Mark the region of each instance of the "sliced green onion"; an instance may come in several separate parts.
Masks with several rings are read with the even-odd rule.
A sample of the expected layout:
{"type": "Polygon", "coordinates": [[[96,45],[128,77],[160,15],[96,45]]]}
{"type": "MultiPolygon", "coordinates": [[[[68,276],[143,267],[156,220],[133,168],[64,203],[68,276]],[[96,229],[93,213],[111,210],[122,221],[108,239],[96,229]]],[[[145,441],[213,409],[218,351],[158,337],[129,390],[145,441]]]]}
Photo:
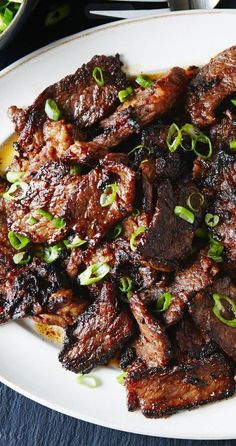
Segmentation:
{"type": "Polygon", "coordinates": [[[155,311],[158,312],[158,313],[167,311],[171,303],[172,297],[172,296],[170,292],[166,292],[162,294],[158,297],[158,298],[155,305],[155,311]]]}
{"type": "Polygon", "coordinates": [[[105,84],[103,73],[103,68],[96,66],[93,70],[92,75],[96,82],[99,87],[103,87],[105,84]]]}
{"type": "Polygon", "coordinates": [[[85,240],[80,239],[78,236],[75,236],[73,240],[72,241],[72,242],[67,241],[69,240],[65,240],[63,241],[67,249],[72,249],[77,248],[81,246],[86,243],[88,242],[85,240]]]}
{"type": "Polygon", "coordinates": [[[140,216],[141,212],[138,208],[135,208],[132,213],[132,216],[136,217],[140,216]]]}
{"type": "Polygon", "coordinates": [[[37,221],[39,220],[37,220],[32,216],[31,215],[27,221],[28,224],[32,226],[33,225],[39,222],[37,221]]]}
{"type": "Polygon", "coordinates": [[[138,75],[136,79],[135,78],[136,83],[138,83],[141,87],[145,88],[143,89],[149,88],[153,86],[153,81],[149,79],[148,79],[142,75],[138,75]]]}
{"type": "Polygon", "coordinates": [[[19,181],[22,177],[24,174],[23,172],[17,171],[13,172],[15,171],[9,171],[8,173],[7,171],[6,177],[7,181],[11,183],[15,183],[19,181]]]}
{"type": "Polygon", "coordinates": [[[208,239],[209,237],[207,229],[203,228],[199,228],[195,231],[195,235],[199,238],[204,239],[208,239]]]}
{"type": "Polygon", "coordinates": [[[57,244],[52,246],[48,246],[44,251],[43,258],[46,263],[50,264],[57,260],[61,253],[63,249],[63,245],[60,243],[57,244]]]}
{"type": "Polygon", "coordinates": [[[222,256],[222,254],[224,250],[224,246],[220,243],[217,241],[213,239],[211,239],[210,242],[210,248],[208,251],[208,257],[209,257],[214,261],[217,263],[219,263],[223,261],[222,256]]]}
{"type": "Polygon", "coordinates": [[[127,376],[127,372],[123,371],[116,377],[116,379],[119,384],[124,386],[125,384],[125,379],[127,376]]]}
{"type": "Polygon", "coordinates": [[[81,285],[83,286],[90,285],[97,282],[101,280],[108,274],[110,270],[110,266],[106,263],[99,263],[91,265],[90,266],[86,268],[86,270],[81,273],[78,277],[81,285]]]}
{"type": "Polygon", "coordinates": [[[208,227],[213,228],[218,225],[219,221],[220,221],[220,217],[218,215],[214,215],[210,213],[207,213],[205,216],[205,223],[208,227]]]}
{"type": "Polygon", "coordinates": [[[123,276],[120,281],[121,285],[121,287],[119,287],[120,291],[127,294],[127,296],[129,299],[131,295],[132,285],[132,280],[131,278],[127,276],[123,276]]]}
{"type": "Polygon", "coordinates": [[[192,149],[196,155],[204,159],[209,159],[212,155],[212,144],[210,139],[203,133],[197,128],[190,124],[187,123],[180,129],[182,136],[185,134],[191,137],[192,143],[192,149]],[[197,148],[198,143],[200,143],[204,144],[208,146],[208,153],[205,155],[200,152],[197,148]]]}
{"type": "Polygon", "coordinates": [[[54,218],[52,222],[54,227],[57,228],[64,228],[66,225],[66,223],[64,219],[59,217],[58,218],[54,218]]]}
{"type": "Polygon", "coordinates": [[[230,327],[236,328],[236,302],[232,299],[226,295],[220,294],[214,293],[216,294],[213,294],[214,303],[213,312],[218,319],[226,325],[230,327]],[[222,315],[223,310],[224,312],[224,307],[221,302],[221,299],[227,301],[229,305],[230,303],[232,314],[233,312],[234,318],[235,319],[228,320],[230,319],[225,319],[222,315]]]}
{"type": "Polygon", "coordinates": [[[91,388],[95,388],[101,385],[101,381],[99,378],[89,374],[87,375],[78,374],[77,377],[77,383],[86,387],[91,388]]]}
{"type": "Polygon", "coordinates": [[[64,3],[60,5],[56,7],[54,7],[51,11],[50,10],[46,16],[45,21],[45,23],[44,21],[46,27],[55,25],[61,21],[69,15],[71,8],[69,3],[64,3]]]}
{"type": "Polygon", "coordinates": [[[128,156],[129,156],[138,150],[140,150],[144,148],[146,146],[144,144],[140,144],[140,145],[135,146],[132,150],[128,152],[128,156]]]}
{"type": "Polygon", "coordinates": [[[198,211],[204,203],[204,198],[203,194],[202,194],[198,192],[194,192],[192,193],[191,193],[187,200],[187,204],[188,208],[192,210],[193,211],[198,211]],[[197,203],[199,205],[196,207],[197,203]],[[198,202],[198,203],[195,202],[199,201],[198,202]]]}
{"type": "Polygon", "coordinates": [[[120,223],[118,223],[113,229],[110,236],[111,239],[114,240],[119,237],[120,233],[121,234],[123,230],[122,224],[120,223]]]}
{"type": "Polygon", "coordinates": [[[175,215],[179,217],[185,221],[191,224],[193,224],[195,219],[195,217],[193,213],[184,207],[180,206],[176,206],[174,210],[175,215]]]}
{"type": "Polygon", "coordinates": [[[103,207],[109,206],[110,205],[115,201],[118,189],[118,188],[117,184],[113,183],[114,184],[109,184],[106,186],[104,191],[100,198],[100,205],[103,207]]]}
{"type": "Polygon", "coordinates": [[[54,121],[58,121],[60,119],[61,113],[58,107],[58,106],[55,101],[51,99],[47,99],[45,105],[45,113],[47,114],[48,118],[54,121]]]}
{"type": "Polygon", "coordinates": [[[28,264],[31,259],[31,256],[25,251],[21,251],[23,252],[18,253],[13,256],[13,260],[15,264],[24,265],[28,264]]]}
{"type": "Polygon", "coordinates": [[[236,99],[232,99],[231,102],[235,107],[236,105],[236,99]]]}
{"type": "Polygon", "coordinates": [[[29,238],[21,234],[13,232],[14,231],[9,231],[8,236],[9,241],[11,245],[14,249],[18,250],[22,249],[28,245],[30,241],[29,238]]]}
{"type": "Polygon", "coordinates": [[[42,209],[37,209],[33,212],[37,213],[37,214],[42,216],[48,220],[52,220],[53,218],[53,216],[49,213],[46,211],[42,209]]]}
{"type": "Polygon", "coordinates": [[[25,198],[26,195],[29,188],[28,184],[22,181],[20,181],[12,184],[8,190],[3,194],[3,198],[8,201],[15,200],[20,200],[24,198],[25,198]],[[15,192],[19,192],[20,189],[22,192],[22,193],[15,196],[15,192]]]}
{"type": "Polygon", "coordinates": [[[138,236],[144,232],[148,228],[145,226],[141,226],[139,227],[138,227],[136,231],[131,235],[130,242],[130,247],[132,251],[135,251],[137,248],[137,240],[136,240],[138,236]]]}
{"type": "Polygon", "coordinates": [[[173,123],[170,127],[168,133],[166,141],[168,148],[172,153],[176,151],[181,144],[182,140],[182,134],[177,124],[173,123]]]}
{"type": "Polygon", "coordinates": [[[81,175],[81,170],[82,170],[80,165],[78,164],[75,165],[70,168],[70,174],[73,175],[81,175]]]}
{"type": "Polygon", "coordinates": [[[236,148],[236,140],[232,140],[232,142],[231,140],[229,145],[231,150],[235,150],[236,148]]]}
{"type": "Polygon", "coordinates": [[[119,99],[121,103],[124,103],[129,97],[133,92],[133,88],[132,87],[128,87],[124,90],[119,91],[118,96],[119,99]]]}

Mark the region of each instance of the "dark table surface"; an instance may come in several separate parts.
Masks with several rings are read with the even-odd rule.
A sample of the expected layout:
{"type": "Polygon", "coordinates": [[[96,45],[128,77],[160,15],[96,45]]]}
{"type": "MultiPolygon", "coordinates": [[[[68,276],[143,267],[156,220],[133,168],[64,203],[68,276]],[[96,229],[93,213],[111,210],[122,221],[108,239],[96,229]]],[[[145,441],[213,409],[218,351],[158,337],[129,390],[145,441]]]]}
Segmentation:
{"type": "MultiPolygon", "coordinates": [[[[97,426],[71,418],[46,408],[20,395],[0,383],[0,399],[1,403],[0,416],[0,446],[111,446],[155,446],[191,446],[192,441],[164,439],[124,433],[97,426]]],[[[108,23],[110,20],[89,19],[85,11],[87,3],[80,0],[70,1],[71,13],[56,25],[48,27],[44,26],[45,18],[51,7],[61,3],[65,3],[65,0],[61,1],[41,0],[23,28],[12,43],[0,53],[0,69],[4,68],[21,57],[36,49],[60,38],[103,23],[108,23]]],[[[197,446],[217,446],[221,445],[230,446],[236,445],[236,440],[228,441],[197,441],[193,443],[197,446]]],[[[236,0],[221,0],[219,7],[224,8],[236,8],[236,0]]]]}

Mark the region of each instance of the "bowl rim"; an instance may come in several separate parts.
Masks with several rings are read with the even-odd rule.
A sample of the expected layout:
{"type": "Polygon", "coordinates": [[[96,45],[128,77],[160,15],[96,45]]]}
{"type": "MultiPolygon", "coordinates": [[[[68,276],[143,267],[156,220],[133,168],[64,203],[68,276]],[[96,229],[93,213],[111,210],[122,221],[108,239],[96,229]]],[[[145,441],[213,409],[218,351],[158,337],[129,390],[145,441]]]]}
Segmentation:
{"type": "Polygon", "coordinates": [[[19,22],[25,11],[26,7],[28,7],[30,0],[23,0],[23,2],[21,4],[19,9],[11,22],[4,31],[0,33],[0,41],[10,34],[15,25],[19,22]]]}

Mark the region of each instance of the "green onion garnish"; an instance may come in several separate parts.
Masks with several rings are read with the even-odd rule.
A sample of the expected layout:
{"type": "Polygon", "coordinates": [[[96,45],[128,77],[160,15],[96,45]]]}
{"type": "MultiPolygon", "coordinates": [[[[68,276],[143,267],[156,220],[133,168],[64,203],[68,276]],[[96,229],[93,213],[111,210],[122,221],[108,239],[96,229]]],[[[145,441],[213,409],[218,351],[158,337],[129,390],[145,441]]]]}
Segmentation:
{"type": "Polygon", "coordinates": [[[56,24],[63,20],[63,19],[69,15],[71,8],[70,4],[68,3],[64,3],[60,5],[56,7],[55,7],[51,10],[49,12],[46,16],[45,21],[45,23],[44,21],[46,27],[55,25],[56,24]]]}
{"type": "Polygon", "coordinates": [[[146,226],[141,226],[139,227],[138,227],[136,231],[131,235],[130,242],[130,247],[132,251],[135,251],[137,248],[137,240],[136,240],[139,235],[143,233],[147,229],[146,226]]]}
{"type": "Polygon", "coordinates": [[[140,144],[140,145],[135,146],[132,150],[128,152],[128,156],[129,156],[138,150],[140,150],[144,148],[146,146],[144,144],[140,144]]]}
{"type": "Polygon", "coordinates": [[[110,205],[115,201],[118,189],[118,188],[117,184],[113,183],[114,184],[109,184],[106,186],[104,191],[100,198],[100,205],[103,207],[109,206],[110,205]]]}
{"type": "Polygon", "coordinates": [[[128,87],[124,90],[119,91],[118,96],[119,99],[121,103],[124,103],[129,97],[133,92],[133,88],[132,87],[128,87]]]}
{"type": "Polygon", "coordinates": [[[187,204],[188,208],[192,210],[193,211],[198,211],[204,203],[204,198],[203,194],[202,194],[198,192],[194,192],[190,194],[187,200],[187,204]]]}
{"type": "Polygon", "coordinates": [[[236,105],[236,99],[232,99],[231,102],[235,107],[236,105]]]}
{"type": "Polygon", "coordinates": [[[49,246],[44,250],[43,259],[46,263],[50,264],[57,260],[61,253],[63,249],[63,247],[62,243],[58,243],[58,244],[51,246],[49,246]]]}
{"type": "Polygon", "coordinates": [[[76,164],[70,168],[70,174],[73,175],[81,175],[81,166],[78,164],[76,164]]]}
{"type": "Polygon", "coordinates": [[[9,6],[10,2],[10,1],[6,3],[1,7],[5,7],[5,8],[4,12],[1,12],[0,15],[0,33],[4,31],[9,25],[12,22],[14,14],[7,6],[9,6]]]}
{"type": "Polygon", "coordinates": [[[210,139],[203,133],[197,128],[195,127],[191,124],[186,123],[180,130],[183,137],[184,134],[190,136],[192,141],[192,149],[196,155],[204,159],[208,159],[211,157],[212,153],[212,144],[210,139]],[[203,144],[207,146],[208,146],[208,150],[207,154],[202,154],[197,147],[199,143],[203,144]]]}
{"type": "Polygon", "coordinates": [[[93,375],[87,374],[89,375],[85,375],[79,374],[77,376],[77,383],[81,385],[85,386],[89,388],[95,388],[101,385],[101,380],[93,375]]]}
{"type": "Polygon", "coordinates": [[[58,218],[54,218],[52,222],[53,226],[56,228],[64,228],[66,225],[66,223],[64,219],[59,217],[58,218]]]}
{"type": "Polygon", "coordinates": [[[211,239],[210,242],[210,248],[208,251],[208,257],[209,257],[214,261],[217,263],[219,263],[223,261],[222,256],[222,254],[224,250],[224,246],[220,243],[217,241],[213,239],[211,239]]]}
{"type": "Polygon", "coordinates": [[[174,210],[175,215],[179,217],[189,223],[192,224],[194,223],[195,217],[193,213],[184,207],[180,206],[176,206],[174,210]]]}
{"type": "Polygon", "coordinates": [[[153,86],[153,81],[149,79],[148,79],[142,75],[138,75],[136,79],[135,78],[136,83],[137,83],[142,87],[145,89],[153,86]]]}
{"type": "Polygon", "coordinates": [[[17,171],[13,172],[15,171],[9,171],[8,173],[7,171],[6,177],[7,181],[11,183],[15,183],[19,181],[22,177],[24,174],[23,172],[17,171]]]}
{"type": "Polygon", "coordinates": [[[195,235],[199,238],[204,239],[208,239],[209,237],[207,229],[203,228],[198,228],[197,230],[196,228],[195,235]]]}
{"type": "Polygon", "coordinates": [[[42,209],[37,209],[33,212],[37,213],[37,214],[42,216],[48,220],[49,220],[49,221],[53,219],[53,216],[51,214],[46,211],[42,209]]]}
{"type": "Polygon", "coordinates": [[[205,223],[208,227],[213,228],[218,225],[219,221],[220,221],[220,217],[218,215],[214,215],[210,213],[207,213],[205,216],[205,223]]]}
{"type": "Polygon", "coordinates": [[[123,371],[116,377],[116,379],[119,384],[124,386],[125,384],[125,379],[127,376],[127,372],[123,371]]]}
{"type": "Polygon", "coordinates": [[[120,281],[121,285],[121,287],[119,287],[120,291],[127,294],[128,300],[131,296],[132,284],[132,280],[131,278],[127,276],[123,276],[120,281]]]}
{"type": "Polygon", "coordinates": [[[9,241],[11,245],[14,249],[18,250],[22,249],[28,245],[30,241],[29,238],[21,234],[13,232],[14,231],[9,231],[8,236],[9,241]]]}
{"type": "Polygon", "coordinates": [[[28,264],[31,259],[31,256],[25,251],[21,251],[23,252],[18,253],[13,256],[13,260],[15,264],[24,265],[28,264]]]}
{"type": "Polygon", "coordinates": [[[38,223],[38,219],[37,221],[33,216],[30,216],[27,222],[28,224],[32,226],[33,225],[37,223],[38,223]]]}
{"type": "Polygon", "coordinates": [[[103,87],[105,85],[103,73],[103,68],[96,66],[93,70],[92,75],[96,82],[99,87],[103,87]]]}
{"type": "Polygon", "coordinates": [[[162,294],[158,297],[158,298],[155,304],[155,309],[154,311],[158,313],[167,311],[171,303],[172,297],[171,293],[170,292],[166,292],[162,294]]]}
{"type": "Polygon", "coordinates": [[[15,200],[19,200],[25,198],[26,195],[29,188],[28,184],[22,181],[18,181],[18,182],[13,183],[7,191],[3,194],[3,198],[8,201],[15,200]],[[18,195],[15,196],[15,192],[18,192],[18,195]],[[20,195],[19,192],[21,189],[22,193],[20,195]]]}
{"type": "Polygon", "coordinates": [[[51,99],[47,99],[45,105],[45,113],[47,114],[48,118],[54,121],[58,121],[60,119],[61,113],[58,107],[58,106],[55,101],[51,99]]]}
{"type": "Polygon", "coordinates": [[[113,241],[114,240],[119,237],[120,233],[121,234],[123,230],[122,224],[120,223],[116,224],[116,225],[111,232],[110,237],[113,241]]]}
{"type": "Polygon", "coordinates": [[[67,249],[72,249],[77,248],[86,243],[88,242],[85,240],[80,239],[78,236],[75,236],[73,240],[72,241],[72,242],[67,241],[69,240],[64,240],[63,242],[65,245],[67,249]]]}
{"type": "Polygon", "coordinates": [[[86,270],[81,273],[78,277],[81,285],[83,286],[90,285],[99,281],[105,277],[109,272],[110,270],[110,266],[106,263],[99,263],[91,265],[90,266],[86,268],[86,270]]]}
{"type": "Polygon", "coordinates": [[[178,126],[174,123],[170,126],[168,133],[166,141],[168,148],[172,153],[176,151],[181,144],[182,140],[182,134],[178,126]]]}
{"type": "Polygon", "coordinates": [[[231,150],[235,150],[236,148],[236,140],[232,140],[232,142],[231,140],[229,145],[231,150]]]}
{"type": "Polygon", "coordinates": [[[135,208],[132,212],[132,216],[136,217],[140,216],[141,212],[138,208],[135,208]]]}
{"type": "Polygon", "coordinates": [[[214,303],[213,312],[218,319],[226,325],[231,327],[236,328],[236,302],[232,299],[226,295],[220,294],[214,293],[216,294],[213,294],[214,303]],[[231,307],[231,310],[234,316],[234,319],[225,319],[222,315],[223,310],[224,312],[224,307],[221,302],[221,300],[226,300],[231,307]]]}

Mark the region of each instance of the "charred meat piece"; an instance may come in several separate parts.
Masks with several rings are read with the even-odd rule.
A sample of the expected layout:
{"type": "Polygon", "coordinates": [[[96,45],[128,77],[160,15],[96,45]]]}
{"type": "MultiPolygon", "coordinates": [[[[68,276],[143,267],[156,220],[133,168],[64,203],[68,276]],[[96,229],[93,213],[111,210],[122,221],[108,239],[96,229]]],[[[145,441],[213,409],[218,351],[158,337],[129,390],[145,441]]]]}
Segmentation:
{"type": "Polygon", "coordinates": [[[206,172],[206,177],[204,182],[206,186],[210,188],[215,192],[224,191],[229,192],[230,189],[234,190],[236,183],[236,157],[233,153],[229,154],[221,150],[217,154],[216,159],[208,163],[208,169],[206,172]]]}
{"type": "Polygon", "coordinates": [[[80,316],[74,326],[67,329],[64,346],[59,355],[59,359],[63,366],[74,372],[87,373],[94,367],[100,365],[105,364],[118,352],[122,349],[135,332],[134,322],[128,312],[120,310],[115,295],[115,289],[112,283],[107,282],[103,286],[100,297],[89,307],[87,311],[80,316]]]}
{"type": "Polygon", "coordinates": [[[215,123],[215,113],[217,108],[225,98],[236,92],[236,46],[232,46],[232,47],[222,52],[212,59],[208,64],[203,67],[190,83],[187,99],[187,109],[191,117],[192,123],[198,126],[206,126],[215,123]]]}
{"type": "Polygon", "coordinates": [[[168,271],[175,269],[179,264],[191,251],[195,225],[199,219],[196,217],[193,225],[187,222],[175,215],[174,210],[176,205],[181,206],[186,206],[187,199],[192,193],[198,190],[193,184],[181,185],[180,189],[176,191],[169,180],[162,181],[158,188],[157,195],[158,195],[155,212],[153,218],[149,227],[140,240],[138,247],[139,251],[144,258],[149,262],[151,266],[159,270],[168,271]]]}
{"type": "Polygon", "coordinates": [[[204,250],[199,253],[197,257],[191,264],[184,267],[176,272],[172,285],[167,290],[171,293],[172,298],[170,306],[163,316],[165,323],[169,326],[177,323],[181,319],[184,310],[187,304],[195,293],[205,288],[213,283],[215,275],[218,273],[219,269],[217,265],[207,256],[207,251],[204,250]]]}
{"type": "Polygon", "coordinates": [[[122,64],[118,54],[115,56],[94,56],[91,61],[79,68],[75,73],[48,87],[39,95],[32,105],[24,111],[15,107],[10,108],[9,113],[12,120],[15,124],[16,130],[20,135],[20,145],[27,146],[33,142],[33,135],[43,124],[46,119],[46,115],[44,111],[45,103],[47,99],[51,99],[55,101],[63,115],[68,121],[73,122],[81,128],[91,127],[112,113],[118,104],[118,92],[127,87],[128,81],[122,69],[122,64]],[[93,76],[93,71],[96,67],[100,67],[104,81],[103,87],[99,87],[93,76]]]}
{"type": "Polygon", "coordinates": [[[148,124],[157,118],[167,113],[175,104],[180,96],[186,88],[187,78],[183,69],[175,67],[165,76],[154,82],[153,86],[145,89],[138,88],[134,92],[133,96],[118,108],[115,113],[105,120],[101,121],[100,125],[104,132],[93,141],[104,145],[104,147],[113,147],[117,145],[126,138],[138,132],[140,128],[148,124]]]}
{"type": "Polygon", "coordinates": [[[160,321],[154,318],[146,306],[142,302],[137,295],[133,295],[130,301],[130,308],[138,324],[140,332],[138,338],[133,342],[137,357],[141,358],[148,367],[157,367],[164,368],[169,364],[171,357],[171,347],[168,338],[160,321]]]}
{"type": "Polygon", "coordinates": [[[210,131],[211,139],[215,147],[220,148],[218,149],[228,150],[230,145],[230,141],[236,140],[236,116],[231,114],[228,110],[224,118],[219,122],[212,126],[211,127],[210,131]]]}
{"type": "Polygon", "coordinates": [[[187,409],[232,396],[235,390],[235,384],[232,371],[224,356],[220,354],[213,355],[191,363],[192,364],[183,364],[161,371],[155,368],[147,369],[144,364],[138,361],[129,366],[126,381],[128,409],[131,411],[140,407],[142,412],[146,417],[153,418],[158,418],[170,415],[180,410],[187,409]]]}
{"type": "MultiPolygon", "coordinates": [[[[214,305],[214,301],[212,297],[213,293],[222,294],[228,296],[236,303],[236,288],[229,278],[225,277],[216,281],[212,286],[207,288],[207,289],[196,294],[190,304],[190,313],[195,323],[203,332],[207,334],[236,362],[236,329],[232,327],[227,326],[216,317],[212,310],[214,305]]],[[[226,319],[230,319],[231,315],[223,315],[226,319]]],[[[227,314],[227,309],[225,311],[227,314]]],[[[223,305],[224,301],[222,301],[223,305]]]]}

